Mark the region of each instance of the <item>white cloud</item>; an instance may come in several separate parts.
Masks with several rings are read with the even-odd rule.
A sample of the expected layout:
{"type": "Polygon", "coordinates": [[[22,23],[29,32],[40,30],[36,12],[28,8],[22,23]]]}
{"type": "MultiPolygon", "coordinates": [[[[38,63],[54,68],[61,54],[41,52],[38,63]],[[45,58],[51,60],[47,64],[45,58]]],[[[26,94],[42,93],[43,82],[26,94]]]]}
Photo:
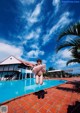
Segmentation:
{"type": "Polygon", "coordinates": [[[53,0],[53,2],[52,3],[55,8],[55,12],[56,14],[59,9],[60,0],[53,0]]]}
{"type": "Polygon", "coordinates": [[[2,60],[11,55],[13,55],[19,58],[20,58],[23,53],[22,50],[22,48],[19,48],[13,45],[5,44],[7,43],[1,43],[0,41],[0,60],[2,60]]]}
{"type": "Polygon", "coordinates": [[[55,6],[59,4],[60,0],[53,0],[52,4],[55,6]]]}
{"type": "Polygon", "coordinates": [[[41,28],[39,26],[36,30],[36,31],[38,34],[41,33],[41,28]]]}
{"type": "Polygon", "coordinates": [[[69,59],[73,57],[71,57],[71,53],[68,49],[64,49],[64,50],[59,51],[58,55],[57,53],[58,56],[63,58],[64,59],[69,59]]]}
{"type": "Polygon", "coordinates": [[[25,38],[28,40],[33,39],[31,38],[36,38],[36,40],[39,36],[40,35],[33,31],[25,38]]]}
{"type": "Polygon", "coordinates": [[[70,13],[69,12],[66,12],[64,14],[62,14],[58,22],[55,25],[53,25],[53,27],[49,31],[47,31],[47,34],[44,36],[44,38],[43,38],[43,45],[44,45],[52,39],[50,38],[52,34],[54,35],[58,31],[58,29],[62,29],[65,25],[68,25],[72,20],[69,18],[70,13]],[[54,34],[53,34],[54,33],[54,34]]]}
{"type": "Polygon", "coordinates": [[[38,21],[38,17],[41,11],[41,6],[42,2],[40,3],[38,3],[35,8],[31,15],[30,16],[29,18],[28,16],[28,22],[33,24],[34,23],[38,21]]]}
{"type": "MultiPolygon", "coordinates": [[[[29,28],[35,23],[41,20],[40,17],[41,10],[43,2],[43,0],[37,4],[36,5],[34,9],[33,8],[29,8],[28,11],[25,7],[25,10],[24,9],[23,14],[21,18],[27,21],[27,25],[24,27],[28,29],[29,28]]],[[[27,3],[28,0],[25,1],[26,0],[23,0],[24,2],[23,1],[24,4],[29,3],[27,4],[32,3],[36,2],[34,1],[36,0],[31,0],[28,2],[27,3]]],[[[26,7],[28,6],[24,6],[26,7]]],[[[41,16],[41,18],[42,18],[42,17],[41,16]]],[[[20,1],[21,1],[21,0],[20,0],[20,1]]]]}
{"type": "Polygon", "coordinates": [[[51,28],[50,33],[51,35],[54,31],[55,33],[57,29],[60,28],[64,27],[64,25],[69,24],[71,20],[71,19],[68,18],[70,14],[69,12],[65,12],[62,16],[61,14],[61,17],[57,24],[51,28]]]}
{"type": "Polygon", "coordinates": [[[29,4],[27,5],[32,4],[36,1],[34,0],[20,0],[20,2],[24,5],[29,4]]]}
{"type": "Polygon", "coordinates": [[[44,51],[38,50],[31,50],[31,51],[27,53],[27,57],[30,58],[36,58],[40,55],[44,55],[44,51]]]}
{"type": "Polygon", "coordinates": [[[26,37],[27,40],[34,39],[32,38],[37,39],[38,39],[41,32],[41,28],[37,28],[36,30],[29,33],[26,37]]]}
{"type": "Polygon", "coordinates": [[[66,62],[72,58],[71,56],[71,52],[67,49],[65,49],[58,52],[59,53],[55,53],[50,57],[52,58],[49,58],[51,63],[53,63],[53,64],[57,69],[61,69],[66,67],[66,62]]]}
{"type": "Polygon", "coordinates": [[[58,60],[57,60],[56,64],[58,69],[59,67],[60,69],[66,67],[66,61],[61,59],[60,59],[58,60]]]}
{"type": "Polygon", "coordinates": [[[33,31],[25,38],[28,40],[33,38],[35,34],[33,31]]]}
{"type": "Polygon", "coordinates": [[[32,44],[30,47],[33,49],[39,49],[38,44],[32,44]]]}
{"type": "Polygon", "coordinates": [[[37,4],[37,5],[32,14],[32,17],[36,17],[40,14],[41,8],[41,3],[37,4]]]}

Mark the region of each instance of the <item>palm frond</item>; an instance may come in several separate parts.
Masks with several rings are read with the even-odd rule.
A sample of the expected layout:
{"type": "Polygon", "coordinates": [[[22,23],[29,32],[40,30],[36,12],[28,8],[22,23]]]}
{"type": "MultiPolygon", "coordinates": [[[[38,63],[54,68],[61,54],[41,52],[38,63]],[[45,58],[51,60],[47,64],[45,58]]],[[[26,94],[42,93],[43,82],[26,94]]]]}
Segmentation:
{"type": "Polygon", "coordinates": [[[62,42],[58,47],[57,45],[56,52],[57,52],[63,48],[68,47],[75,47],[75,41],[73,40],[68,41],[62,42]]]}
{"type": "Polygon", "coordinates": [[[80,37],[76,38],[73,40],[75,44],[76,47],[79,47],[80,45],[80,37]]]}
{"type": "Polygon", "coordinates": [[[71,26],[66,30],[61,33],[57,40],[59,41],[61,38],[67,35],[73,35],[80,36],[80,22],[77,23],[72,26],[71,26]]]}
{"type": "Polygon", "coordinates": [[[80,53],[78,53],[77,48],[78,47],[72,47],[70,50],[72,54],[73,59],[74,58],[76,58],[80,59],[80,53]]]}
{"type": "Polygon", "coordinates": [[[58,46],[57,46],[56,50],[57,52],[63,48],[68,47],[73,47],[71,48],[71,52],[72,52],[76,51],[77,53],[77,48],[79,48],[80,46],[80,37],[77,38],[73,40],[72,39],[68,41],[63,42],[58,46]]]}
{"type": "Polygon", "coordinates": [[[66,64],[67,65],[71,63],[76,63],[74,62],[79,63],[80,63],[80,59],[73,59],[69,60],[66,64]]]}

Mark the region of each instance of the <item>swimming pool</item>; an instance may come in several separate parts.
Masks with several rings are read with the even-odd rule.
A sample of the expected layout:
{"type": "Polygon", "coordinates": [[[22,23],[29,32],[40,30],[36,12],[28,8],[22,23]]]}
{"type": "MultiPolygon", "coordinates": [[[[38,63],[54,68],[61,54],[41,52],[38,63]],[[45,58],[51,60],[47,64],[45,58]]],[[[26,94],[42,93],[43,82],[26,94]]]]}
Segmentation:
{"type": "Polygon", "coordinates": [[[0,81],[0,103],[3,103],[12,99],[22,96],[26,94],[29,94],[33,92],[37,92],[37,91],[41,90],[55,86],[62,84],[66,82],[65,80],[44,80],[43,85],[38,85],[35,83],[35,79],[33,78],[29,79],[31,78],[28,78],[24,80],[20,80],[8,81],[0,81]]]}

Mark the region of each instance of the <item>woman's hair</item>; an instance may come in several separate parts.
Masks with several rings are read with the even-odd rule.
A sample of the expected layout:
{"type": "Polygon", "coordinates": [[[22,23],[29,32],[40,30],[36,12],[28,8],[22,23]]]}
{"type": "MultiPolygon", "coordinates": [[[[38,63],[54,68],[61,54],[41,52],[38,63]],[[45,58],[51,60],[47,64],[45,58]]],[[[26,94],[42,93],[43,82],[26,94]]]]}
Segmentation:
{"type": "Polygon", "coordinates": [[[39,59],[38,58],[37,63],[40,62],[42,63],[42,61],[43,60],[39,59]]]}

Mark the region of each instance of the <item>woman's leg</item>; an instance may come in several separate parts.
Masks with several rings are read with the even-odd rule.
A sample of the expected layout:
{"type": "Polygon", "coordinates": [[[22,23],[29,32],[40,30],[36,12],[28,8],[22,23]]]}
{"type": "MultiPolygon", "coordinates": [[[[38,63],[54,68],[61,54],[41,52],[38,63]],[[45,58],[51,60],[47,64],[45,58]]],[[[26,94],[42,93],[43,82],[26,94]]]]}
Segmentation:
{"type": "Polygon", "coordinates": [[[43,75],[41,75],[40,78],[40,85],[44,84],[43,83],[43,75]]]}
{"type": "Polygon", "coordinates": [[[36,75],[36,84],[39,84],[39,77],[40,76],[36,75]]]}

